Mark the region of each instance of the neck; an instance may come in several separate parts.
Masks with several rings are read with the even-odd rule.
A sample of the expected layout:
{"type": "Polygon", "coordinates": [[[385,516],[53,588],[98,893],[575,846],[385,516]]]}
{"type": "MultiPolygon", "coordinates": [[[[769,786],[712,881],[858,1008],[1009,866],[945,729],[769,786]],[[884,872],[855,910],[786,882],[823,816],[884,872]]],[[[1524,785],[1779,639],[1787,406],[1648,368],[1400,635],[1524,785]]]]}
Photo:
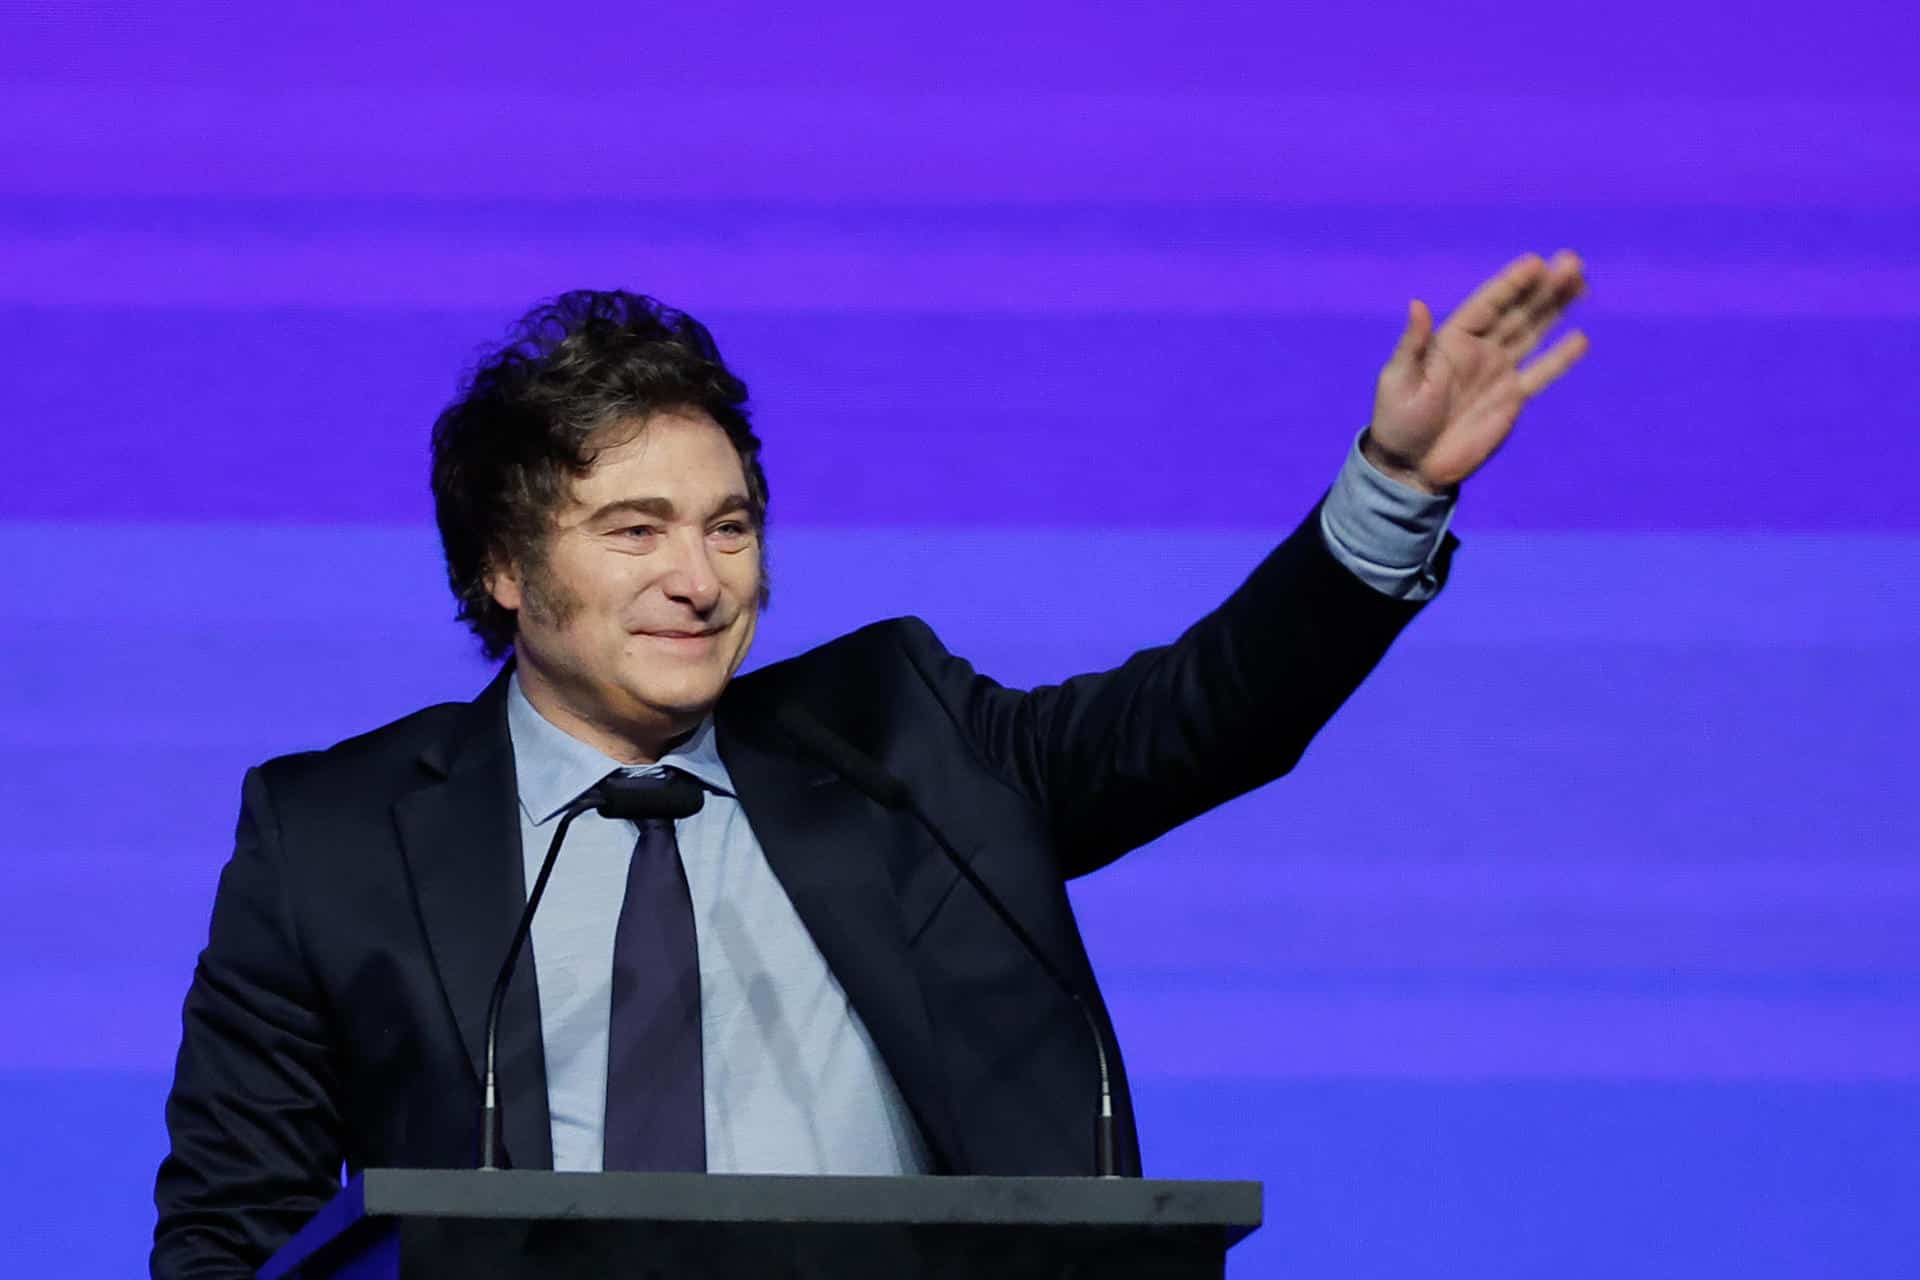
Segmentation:
{"type": "Polygon", "coordinates": [[[639,716],[617,717],[583,703],[583,699],[568,697],[565,688],[525,661],[518,660],[515,673],[525,698],[538,714],[561,731],[624,765],[652,764],[687,740],[698,728],[702,718],[673,717],[646,709],[639,716]]]}

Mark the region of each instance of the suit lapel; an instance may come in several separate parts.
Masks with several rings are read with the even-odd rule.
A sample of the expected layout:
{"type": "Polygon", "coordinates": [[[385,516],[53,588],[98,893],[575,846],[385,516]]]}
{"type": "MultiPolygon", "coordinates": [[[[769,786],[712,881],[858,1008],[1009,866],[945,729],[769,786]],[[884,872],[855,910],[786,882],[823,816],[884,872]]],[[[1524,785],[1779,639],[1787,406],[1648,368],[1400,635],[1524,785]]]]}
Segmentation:
{"type": "MultiPolygon", "coordinates": [[[[424,753],[421,762],[432,780],[396,803],[395,814],[403,854],[416,892],[429,947],[476,1082],[483,1075],[486,1010],[526,894],[519,825],[516,779],[505,711],[507,670],[464,712],[447,738],[424,753]]],[[[550,1168],[553,1160],[535,967],[530,942],[519,962],[503,1009],[497,1059],[505,1148],[517,1168],[550,1168]]]]}
{"type": "Polygon", "coordinates": [[[813,762],[774,728],[764,709],[746,710],[740,703],[723,701],[718,712],[718,745],[757,840],[798,915],[872,1037],[933,1150],[937,1167],[952,1171],[966,1167],[923,994],[915,974],[898,898],[887,870],[886,851],[903,836],[896,819],[846,783],[831,769],[813,762]]]}

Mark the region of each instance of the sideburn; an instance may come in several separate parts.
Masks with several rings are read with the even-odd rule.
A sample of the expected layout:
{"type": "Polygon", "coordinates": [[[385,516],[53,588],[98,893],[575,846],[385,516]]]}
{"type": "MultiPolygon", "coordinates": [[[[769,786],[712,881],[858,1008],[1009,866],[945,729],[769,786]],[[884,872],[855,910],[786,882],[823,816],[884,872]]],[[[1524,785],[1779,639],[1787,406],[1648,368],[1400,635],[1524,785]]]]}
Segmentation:
{"type": "Polygon", "coordinates": [[[523,607],[529,616],[544,625],[556,628],[563,627],[577,615],[582,607],[582,601],[561,584],[551,573],[544,552],[536,551],[523,560],[521,566],[523,607]]]}

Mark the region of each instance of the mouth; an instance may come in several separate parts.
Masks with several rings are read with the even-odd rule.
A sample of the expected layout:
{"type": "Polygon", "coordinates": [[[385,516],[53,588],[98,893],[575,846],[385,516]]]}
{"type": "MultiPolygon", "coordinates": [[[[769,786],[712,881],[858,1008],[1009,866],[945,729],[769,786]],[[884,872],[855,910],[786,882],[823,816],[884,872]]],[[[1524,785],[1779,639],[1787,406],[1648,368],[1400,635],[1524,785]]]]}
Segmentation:
{"type": "Polygon", "coordinates": [[[646,630],[633,633],[638,637],[670,650],[699,651],[707,649],[726,628],[709,628],[705,629],[670,629],[646,630]]]}

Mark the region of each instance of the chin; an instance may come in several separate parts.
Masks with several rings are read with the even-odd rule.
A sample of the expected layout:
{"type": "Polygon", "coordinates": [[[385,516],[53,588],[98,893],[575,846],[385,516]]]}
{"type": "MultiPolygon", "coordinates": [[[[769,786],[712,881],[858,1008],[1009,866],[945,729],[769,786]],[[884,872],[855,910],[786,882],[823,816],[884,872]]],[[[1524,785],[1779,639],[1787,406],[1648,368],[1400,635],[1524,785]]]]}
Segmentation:
{"type": "Polygon", "coordinates": [[[726,682],[722,679],[676,683],[670,687],[659,687],[635,691],[640,701],[664,714],[691,722],[705,716],[717,702],[726,682]]]}

